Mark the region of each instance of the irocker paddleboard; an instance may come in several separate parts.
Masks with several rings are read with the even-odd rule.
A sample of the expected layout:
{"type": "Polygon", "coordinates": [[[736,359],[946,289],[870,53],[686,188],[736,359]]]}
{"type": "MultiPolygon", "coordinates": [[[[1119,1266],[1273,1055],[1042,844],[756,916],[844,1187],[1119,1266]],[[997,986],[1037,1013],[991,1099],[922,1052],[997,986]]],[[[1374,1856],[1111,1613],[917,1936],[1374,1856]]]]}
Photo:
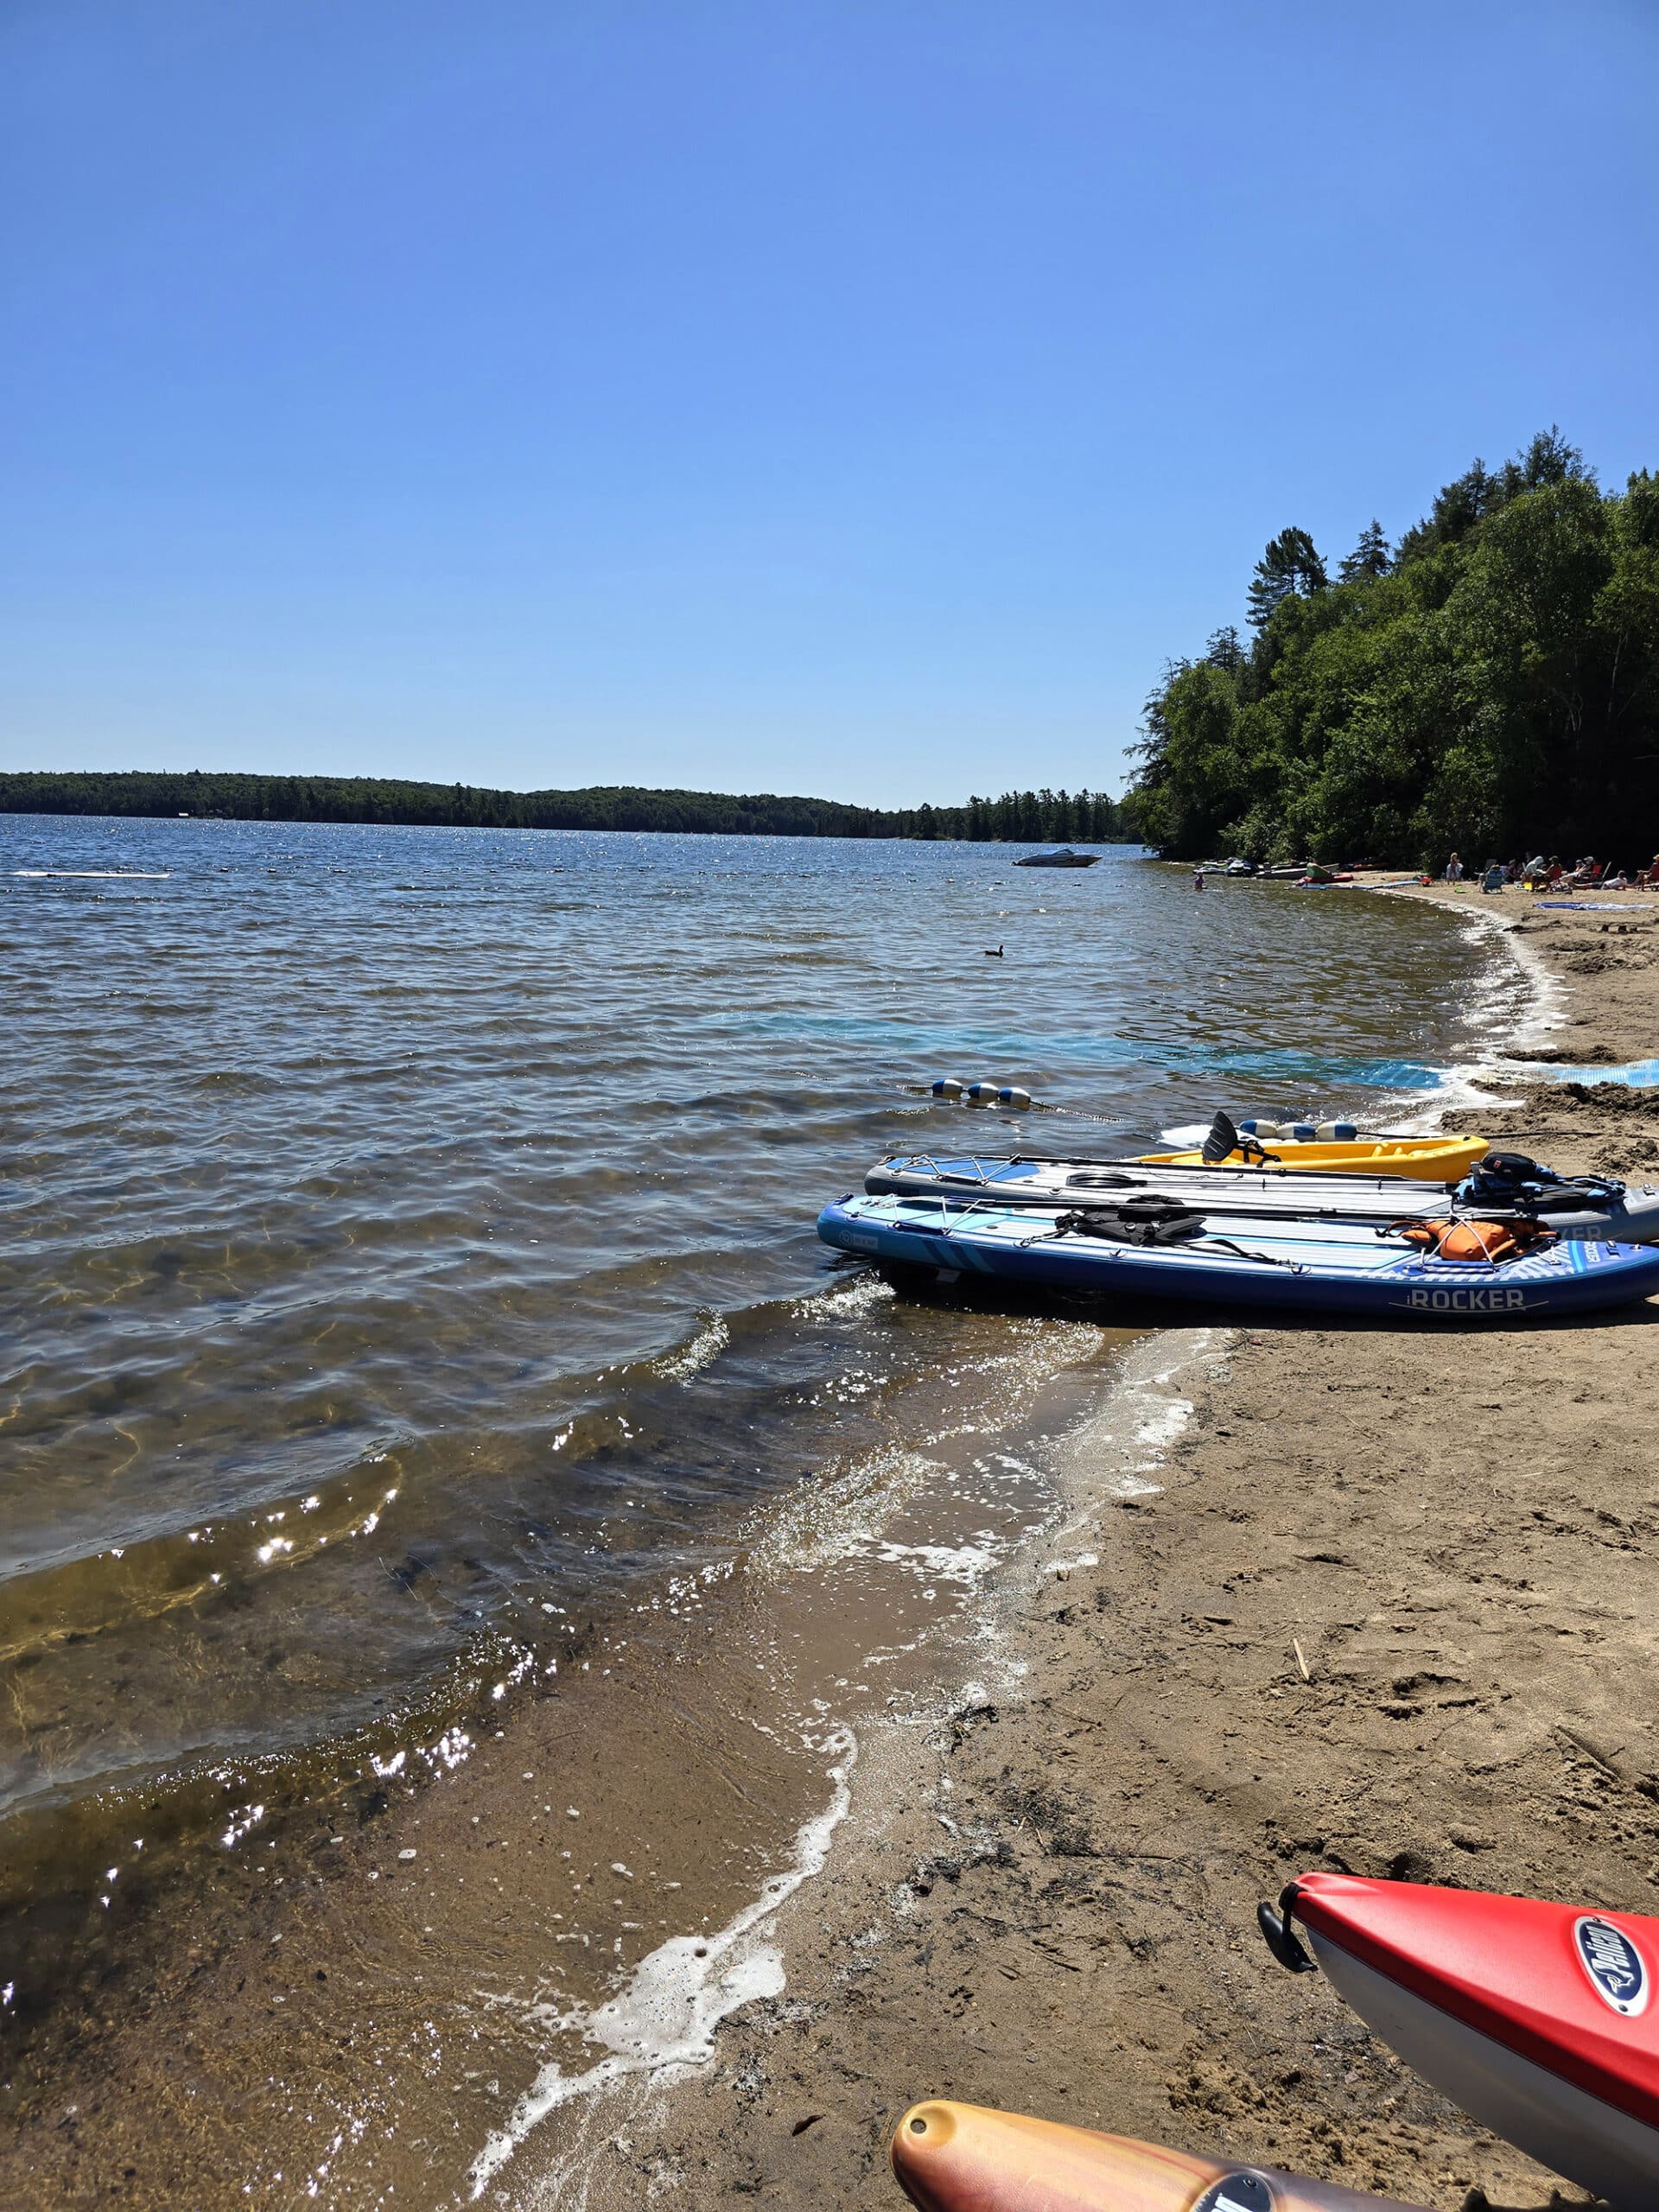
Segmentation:
{"type": "Polygon", "coordinates": [[[899,2122],[890,2152],[894,2175],[920,2212],[1415,2212],[1394,2201],[1276,2171],[1209,2158],[1135,2140],[963,2103],[932,2100],[913,2107],[899,2122]]]}
{"type": "Polygon", "coordinates": [[[1369,2025],[1422,2076],[1530,2157],[1629,2212],[1659,2204],[1659,2006],[1652,2001],[1659,1961],[1659,1920],[1576,1905],[1315,1872],[1288,1885],[1274,1908],[1260,1908],[1262,1930],[1281,1962],[1298,1971],[1310,1963],[1293,1929],[1299,1924],[1326,1976],[1369,2025]]]}
{"type": "Polygon", "coordinates": [[[1120,1238],[1101,1209],[1009,1206],[992,1198],[968,1201],[849,1195],[823,1210],[817,1229],[823,1242],[910,1276],[988,1277],[1033,1288],[1104,1298],[1199,1300],[1242,1306],[1370,1315],[1379,1319],[1507,1325],[1546,1315],[1602,1309],[1659,1293],[1659,1247],[1560,1239],[1497,1264],[1437,1257],[1402,1236],[1379,1235],[1370,1224],[1284,1217],[1194,1215],[1190,1235],[1120,1238]]]}

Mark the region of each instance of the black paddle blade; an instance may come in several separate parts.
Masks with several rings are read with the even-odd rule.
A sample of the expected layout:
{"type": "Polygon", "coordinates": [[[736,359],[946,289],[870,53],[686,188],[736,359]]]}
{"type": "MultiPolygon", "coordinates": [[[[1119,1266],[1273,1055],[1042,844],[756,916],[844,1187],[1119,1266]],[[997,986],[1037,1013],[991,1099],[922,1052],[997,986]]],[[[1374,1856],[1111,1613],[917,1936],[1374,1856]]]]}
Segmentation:
{"type": "Polygon", "coordinates": [[[1224,1160],[1238,1147],[1238,1130],[1225,1111],[1217,1111],[1209,1135],[1204,1140],[1200,1155],[1206,1164],[1217,1164],[1224,1160]]]}

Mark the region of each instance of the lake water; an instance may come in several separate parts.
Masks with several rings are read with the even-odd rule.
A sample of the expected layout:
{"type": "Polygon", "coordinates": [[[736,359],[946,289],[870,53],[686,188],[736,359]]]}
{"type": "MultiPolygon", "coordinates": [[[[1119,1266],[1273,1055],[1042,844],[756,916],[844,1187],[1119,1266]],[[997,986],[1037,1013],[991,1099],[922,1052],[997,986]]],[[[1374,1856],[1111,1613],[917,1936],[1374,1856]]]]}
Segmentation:
{"type": "MultiPolygon", "coordinates": [[[[330,1805],[366,1773],[444,1774],[565,1656],[588,1621],[651,1605],[659,1656],[679,1631],[672,1597],[811,1537],[811,1502],[887,1455],[937,1451],[947,1429],[1013,1433],[1039,1392],[1122,1342],[1060,1323],[879,1299],[816,1242],[814,1216],[883,1149],[962,1138],[1045,1149],[1130,1150],[1217,1107],[1396,1121],[1519,1010],[1521,982],[1494,950],[1471,960],[1457,919],[1414,902],[1192,880],[1119,849],[1088,872],[1014,871],[1006,848],[0,817],[0,957],[7,1046],[0,1064],[0,1834],[18,2017],[46,2033],[66,1957],[105,1956],[143,1917],[181,1914],[208,1859],[283,1835],[283,1807],[330,1805]],[[943,1073],[1020,1083],[1039,1103],[1020,1117],[970,1116],[926,1095],[943,1073]]],[[[1003,1510],[982,1484],[975,1526],[1003,1510]]]]}

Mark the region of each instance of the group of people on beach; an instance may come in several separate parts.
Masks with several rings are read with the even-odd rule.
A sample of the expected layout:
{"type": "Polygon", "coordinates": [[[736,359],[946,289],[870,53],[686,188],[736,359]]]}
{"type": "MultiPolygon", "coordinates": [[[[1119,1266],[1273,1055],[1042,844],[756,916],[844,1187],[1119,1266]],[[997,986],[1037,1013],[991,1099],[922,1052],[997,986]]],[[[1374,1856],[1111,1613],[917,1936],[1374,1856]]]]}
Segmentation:
{"type": "MultiPolygon", "coordinates": [[[[1646,868],[1624,872],[1608,861],[1599,862],[1590,855],[1568,866],[1558,855],[1540,854],[1527,861],[1514,860],[1507,864],[1490,859],[1479,879],[1482,893],[1498,893],[1515,883],[1532,891],[1563,887],[1598,890],[1624,889],[1659,890],[1659,853],[1646,868]]],[[[1443,880],[1454,885],[1465,880],[1466,873],[1459,854],[1453,851],[1443,873],[1443,880]]]]}

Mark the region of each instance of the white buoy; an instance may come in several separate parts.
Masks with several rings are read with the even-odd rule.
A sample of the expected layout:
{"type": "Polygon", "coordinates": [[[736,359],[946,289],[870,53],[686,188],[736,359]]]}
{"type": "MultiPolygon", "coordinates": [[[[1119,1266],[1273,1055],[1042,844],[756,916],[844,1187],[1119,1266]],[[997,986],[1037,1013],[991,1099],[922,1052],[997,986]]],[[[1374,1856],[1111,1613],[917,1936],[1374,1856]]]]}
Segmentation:
{"type": "Polygon", "coordinates": [[[964,1087],[961,1080],[952,1076],[938,1079],[931,1084],[931,1094],[934,1097],[956,1102],[961,1099],[964,1087]]]}
{"type": "Polygon", "coordinates": [[[1032,1101],[1030,1093],[1020,1086],[1009,1085],[1000,1089],[997,1093],[997,1102],[1000,1106],[1015,1110],[1024,1110],[1030,1108],[1032,1101]]]}
{"type": "Polygon", "coordinates": [[[1319,1124],[1318,1134],[1319,1140],[1325,1142],[1352,1143],[1357,1141],[1358,1134],[1357,1125],[1349,1122],[1337,1121],[1319,1124]]]}
{"type": "Polygon", "coordinates": [[[1291,1139],[1296,1142],[1302,1143],[1315,1141],[1319,1134],[1315,1125],[1305,1122],[1297,1122],[1292,1126],[1288,1133],[1291,1139]]]}
{"type": "Polygon", "coordinates": [[[998,1097],[999,1085],[993,1080],[981,1080],[969,1085],[964,1094],[965,1103],[972,1106],[983,1107],[994,1103],[998,1097]]]}
{"type": "Polygon", "coordinates": [[[1251,1119],[1242,1122],[1237,1125],[1241,1131],[1262,1141],[1277,1140],[1283,1135],[1280,1125],[1271,1121],[1261,1119],[1251,1119]]]}

